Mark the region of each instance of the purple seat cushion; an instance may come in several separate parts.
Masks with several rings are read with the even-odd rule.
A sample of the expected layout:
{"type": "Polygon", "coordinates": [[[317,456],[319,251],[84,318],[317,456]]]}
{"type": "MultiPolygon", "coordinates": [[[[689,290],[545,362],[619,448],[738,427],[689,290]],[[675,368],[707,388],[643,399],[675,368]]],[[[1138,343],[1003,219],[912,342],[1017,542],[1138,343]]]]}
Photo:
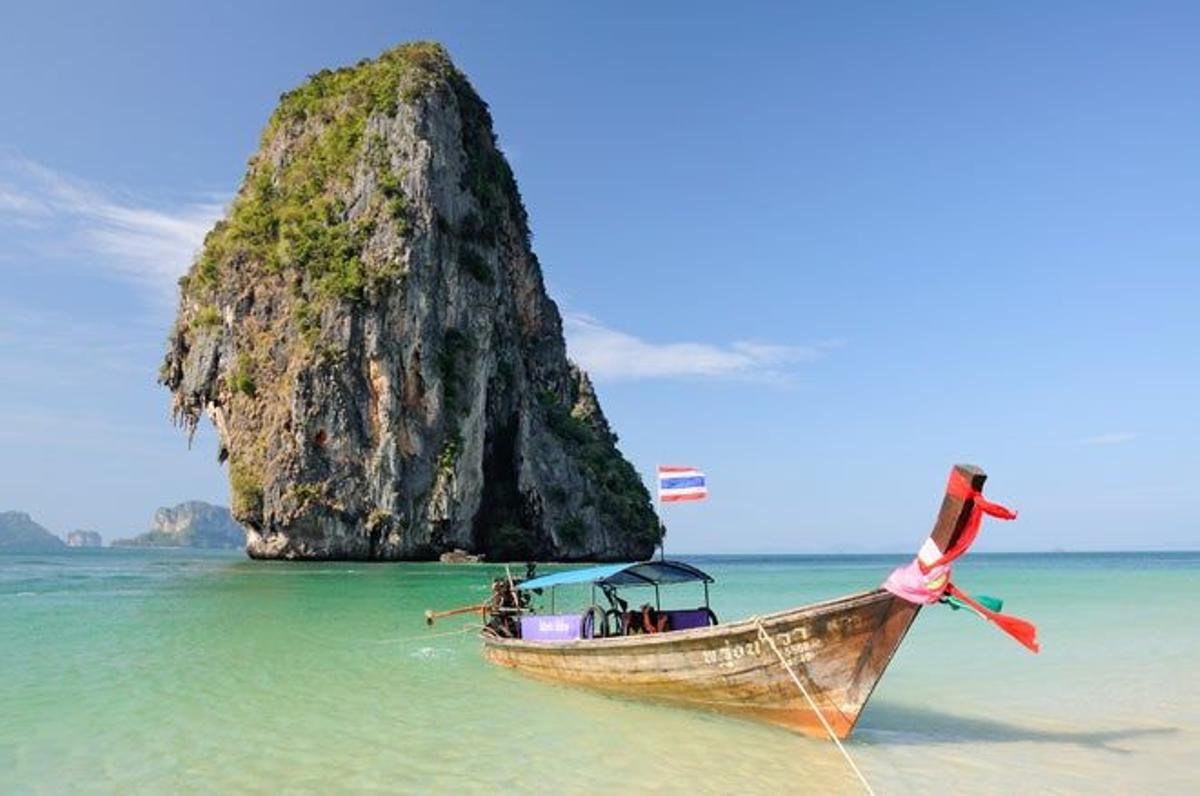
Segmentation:
{"type": "Polygon", "coordinates": [[[578,640],[581,636],[582,614],[568,614],[566,615],[536,615],[522,617],[520,621],[522,638],[527,640],[550,641],[578,640]]]}
{"type": "Polygon", "coordinates": [[[684,630],[705,627],[709,626],[709,615],[705,609],[693,609],[691,610],[672,610],[661,612],[669,617],[668,624],[668,630],[684,630]]]}

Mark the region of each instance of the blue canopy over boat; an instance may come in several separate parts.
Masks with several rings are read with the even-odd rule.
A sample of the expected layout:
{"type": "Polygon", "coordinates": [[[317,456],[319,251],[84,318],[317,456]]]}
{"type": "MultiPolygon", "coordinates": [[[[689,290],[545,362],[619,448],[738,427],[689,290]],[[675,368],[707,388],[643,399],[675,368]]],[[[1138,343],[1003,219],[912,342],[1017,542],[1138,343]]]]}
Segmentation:
{"type": "Polygon", "coordinates": [[[570,584],[591,583],[600,585],[623,586],[646,586],[696,581],[711,583],[714,579],[702,571],[684,562],[659,560],[636,563],[602,565],[560,572],[536,578],[517,584],[517,590],[532,590],[570,584]]]}

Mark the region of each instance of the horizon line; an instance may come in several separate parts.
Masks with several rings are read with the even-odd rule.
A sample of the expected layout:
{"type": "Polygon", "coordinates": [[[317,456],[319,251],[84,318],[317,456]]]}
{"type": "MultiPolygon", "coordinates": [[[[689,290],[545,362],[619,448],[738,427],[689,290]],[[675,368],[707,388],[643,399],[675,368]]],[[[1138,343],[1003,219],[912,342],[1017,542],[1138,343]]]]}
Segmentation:
{"type": "MultiPolygon", "coordinates": [[[[972,556],[989,555],[1065,554],[1093,554],[1164,553],[1193,553],[1200,554],[1200,548],[1160,547],[1162,548],[1134,548],[1070,549],[1064,548],[980,551],[972,551],[972,556]]],[[[690,551],[671,554],[675,556],[707,556],[718,555],[741,556],[803,555],[814,556],[845,556],[914,555],[913,551],[835,551],[825,550],[823,551],[772,551],[710,552],[690,551]]]]}

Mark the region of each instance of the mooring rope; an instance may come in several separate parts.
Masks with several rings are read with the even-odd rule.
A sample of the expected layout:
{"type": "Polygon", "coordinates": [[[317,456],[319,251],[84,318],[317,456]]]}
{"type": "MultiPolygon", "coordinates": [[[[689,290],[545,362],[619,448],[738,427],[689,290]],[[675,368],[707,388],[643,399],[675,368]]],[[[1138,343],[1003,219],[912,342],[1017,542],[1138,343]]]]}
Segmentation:
{"type": "Polygon", "coordinates": [[[827,733],[861,783],[865,791],[871,796],[875,796],[873,789],[837,736],[809,692],[786,659],[777,647],[773,639],[763,626],[760,619],[756,616],[754,622],[760,637],[766,641],[806,700],[827,733]]]}
{"type": "Polygon", "coordinates": [[[395,638],[383,639],[378,642],[382,644],[401,643],[405,643],[415,641],[421,641],[445,637],[461,635],[471,631],[480,629],[480,625],[466,624],[457,629],[438,633],[424,633],[411,636],[395,638]]]}

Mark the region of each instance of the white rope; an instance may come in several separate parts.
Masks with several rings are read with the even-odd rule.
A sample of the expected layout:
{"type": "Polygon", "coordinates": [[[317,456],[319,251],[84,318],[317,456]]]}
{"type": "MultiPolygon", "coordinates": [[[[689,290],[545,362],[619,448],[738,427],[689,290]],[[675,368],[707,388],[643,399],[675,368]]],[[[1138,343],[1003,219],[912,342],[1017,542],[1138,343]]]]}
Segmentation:
{"type": "Polygon", "coordinates": [[[758,617],[754,617],[754,622],[760,635],[769,645],[818,718],[823,727],[861,783],[866,793],[875,796],[873,789],[837,736],[810,694],[787,660],[778,649],[773,639],[766,631],[758,617]]]}
{"type": "Polygon", "coordinates": [[[436,633],[425,633],[412,636],[384,639],[377,642],[382,644],[403,643],[433,639],[464,634],[473,630],[477,630],[480,626],[471,624],[466,624],[455,630],[436,633]]]}

